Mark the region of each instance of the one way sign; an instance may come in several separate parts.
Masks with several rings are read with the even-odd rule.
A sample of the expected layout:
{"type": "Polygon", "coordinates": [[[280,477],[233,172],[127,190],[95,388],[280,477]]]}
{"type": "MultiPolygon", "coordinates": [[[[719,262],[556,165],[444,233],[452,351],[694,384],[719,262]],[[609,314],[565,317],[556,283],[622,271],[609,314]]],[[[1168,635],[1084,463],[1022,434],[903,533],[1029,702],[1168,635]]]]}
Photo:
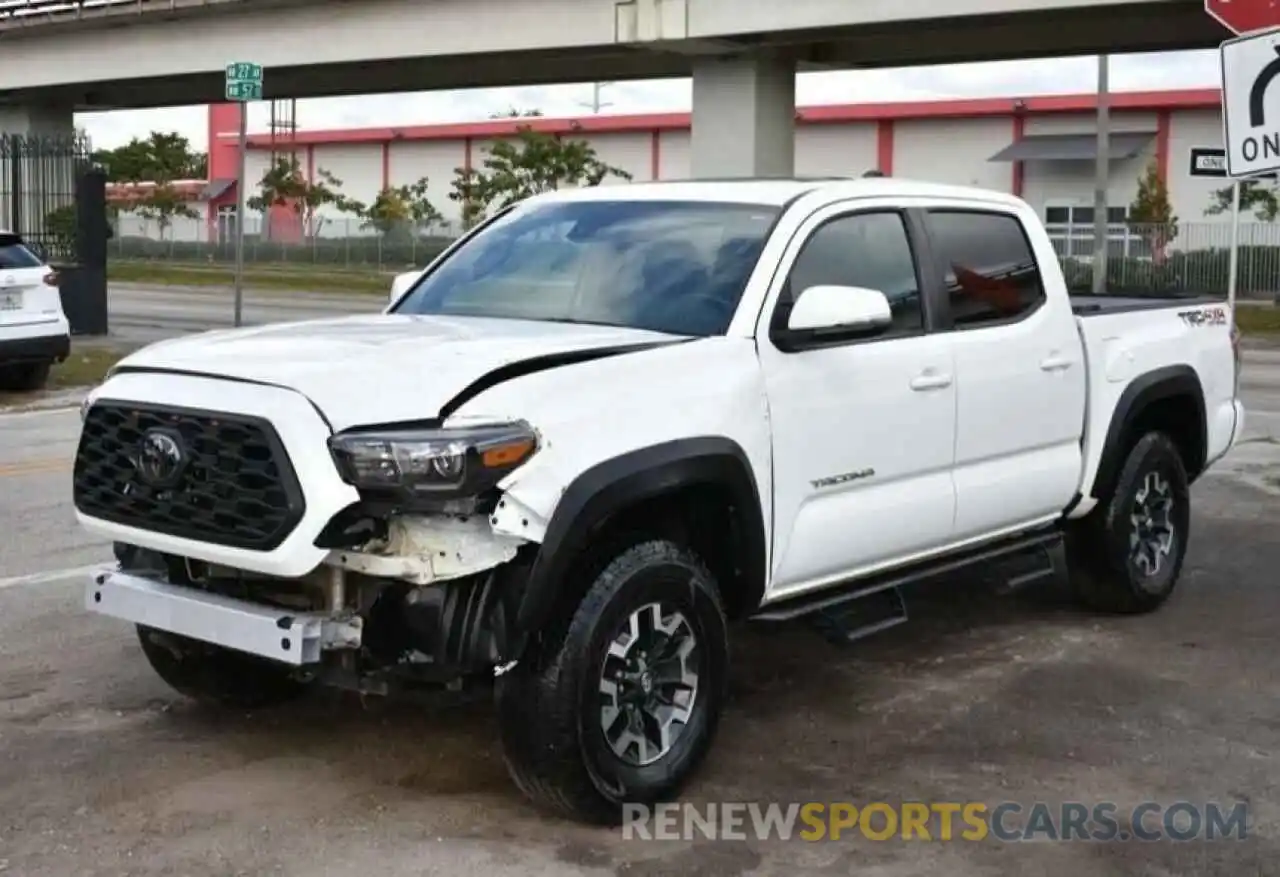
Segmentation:
{"type": "Polygon", "coordinates": [[[1223,83],[1223,118],[1227,173],[1231,177],[1249,177],[1280,169],[1280,27],[1224,42],[1220,48],[1223,83]]]}

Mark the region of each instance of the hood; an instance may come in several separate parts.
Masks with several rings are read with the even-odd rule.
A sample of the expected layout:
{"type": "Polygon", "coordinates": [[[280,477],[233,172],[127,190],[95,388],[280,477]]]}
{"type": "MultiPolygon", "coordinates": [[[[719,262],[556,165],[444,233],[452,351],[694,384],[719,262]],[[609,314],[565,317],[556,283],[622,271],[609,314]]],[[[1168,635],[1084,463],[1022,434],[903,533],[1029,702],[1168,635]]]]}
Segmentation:
{"type": "Polygon", "coordinates": [[[524,373],[569,362],[686,340],[681,336],[636,329],[517,320],[384,314],[335,318],[202,333],[155,343],[121,360],[115,371],[162,371],[241,380],[289,388],[307,397],[338,432],[353,426],[427,419],[447,414],[485,385],[524,373]]]}

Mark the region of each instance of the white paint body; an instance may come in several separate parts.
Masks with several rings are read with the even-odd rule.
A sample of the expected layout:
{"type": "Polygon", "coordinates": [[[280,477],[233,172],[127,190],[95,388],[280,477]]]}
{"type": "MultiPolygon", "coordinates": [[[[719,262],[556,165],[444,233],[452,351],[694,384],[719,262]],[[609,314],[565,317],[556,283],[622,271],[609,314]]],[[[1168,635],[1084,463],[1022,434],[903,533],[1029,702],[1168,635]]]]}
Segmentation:
{"type": "MultiPolygon", "coordinates": [[[[1080,492],[1079,515],[1094,505],[1090,491],[1117,401],[1133,380],[1164,366],[1188,365],[1199,376],[1207,403],[1207,459],[1220,458],[1243,431],[1228,325],[1191,325],[1171,306],[1076,318],[1050,240],[1031,207],[1008,194],[887,179],[829,182],[676,183],[562,191],[532,199],[698,199],[786,205],[762,251],[725,334],[543,370],[497,383],[462,404],[444,425],[518,418],[532,424],[541,438],[538,453],[501,483],[505,501],[490,523],[497,536],[540,542],[567,486],[581,473],[604,460],[673,440],[710,436],[727,438],[743,449],[758,486],[768,550],[765,603],[1058,520],[1080,492]],[[1018,322],[784,353],[769,339],[769,319],[790,267],[811,231],[827,217],[852,211],[934,206],[1009,213],[1021,222],[1039,265],[1048,302],[1018,322]],[[825,485],[821,479],[858,470],[873,470],[874,476],[825,485]]],[[[247,551],[136,530],[80,515],[83,525],[103,537],[269,575],[302,576],[324,562],[327,552],[312,543],[326,522],[357,496],[339,477],[325,442],[334,430],[431,418],[460,390],[495,368],[536,355],[671,338],[648,331],[528,321],[384,314],[209,333],[155,344],[123,360],[124,367],[157,370],[112,375],[92,397],[177,405],[266,417],[274,424],[298,472],[307,503],[303,523],[273,552],[247,551]]]]}
{"type": "MultiPolygon", "coordinates": [[[[17,346],[36,341],[69,338],[70,328],[64,312],[58,287],[46,284],[45,279],[53,271],[48,265],[40,264],[28,267],[10,268],[0,267],[0,365],[4,365],[6,343],[13,342],[17,346]]],[[[0,236],[8,234],[0,230],[0,236]]]]}

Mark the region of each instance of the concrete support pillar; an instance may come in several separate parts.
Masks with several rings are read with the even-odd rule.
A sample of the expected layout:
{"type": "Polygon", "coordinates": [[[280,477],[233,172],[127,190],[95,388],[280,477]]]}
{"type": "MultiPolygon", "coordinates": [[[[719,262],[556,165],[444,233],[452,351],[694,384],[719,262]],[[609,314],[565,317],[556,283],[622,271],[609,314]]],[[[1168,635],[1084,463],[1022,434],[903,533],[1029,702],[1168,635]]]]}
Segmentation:
{"type": "Polygon", "coordinates": [[[693,70],[691,157],[692,178],[725,177],[789,177],[794,175],[795,135],[795,65],[793,61],[769,57],[710,58],[697,61],[693,70]]]}
{"type": "Polygon", "coordinates": [[[32,136],[46,136],[69,138],[75,134],[74,115],[71,106],[43,105],[0,105],[0,134],[32,136]]]}

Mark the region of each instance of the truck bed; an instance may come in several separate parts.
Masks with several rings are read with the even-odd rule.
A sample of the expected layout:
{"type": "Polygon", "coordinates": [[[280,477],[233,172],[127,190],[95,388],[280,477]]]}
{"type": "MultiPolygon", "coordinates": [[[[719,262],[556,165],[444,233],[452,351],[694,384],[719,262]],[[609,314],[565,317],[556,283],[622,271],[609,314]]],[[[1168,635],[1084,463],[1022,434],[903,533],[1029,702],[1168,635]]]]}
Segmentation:
{"type": "Polygon", "coordinates": [[[1180,306],[1200,306],[1225,303],[1224,299],[1213,295],[1195,293],[1187,294],[1154,294],[1146,295],[1100,294],[1071,292],[1069,296],[1073,311],[1077,316],[1084,317],[1180,306]]]}

